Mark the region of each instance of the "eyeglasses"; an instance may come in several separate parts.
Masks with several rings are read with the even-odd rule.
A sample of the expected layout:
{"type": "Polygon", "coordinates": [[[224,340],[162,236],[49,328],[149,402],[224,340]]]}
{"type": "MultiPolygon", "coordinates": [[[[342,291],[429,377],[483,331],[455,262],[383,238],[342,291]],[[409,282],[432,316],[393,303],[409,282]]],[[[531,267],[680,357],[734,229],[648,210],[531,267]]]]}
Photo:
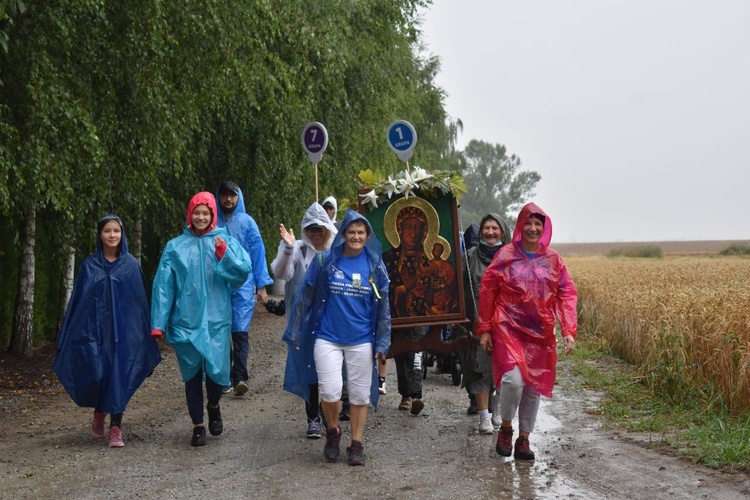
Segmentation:
{"type": "Polygon", "coordinates": [[[317,234],[321,234],[325,232],[326,230],[326,228],[322,227],[317,227],[313,228],[306,228],[306,231],[312,233],[317,234]]]}

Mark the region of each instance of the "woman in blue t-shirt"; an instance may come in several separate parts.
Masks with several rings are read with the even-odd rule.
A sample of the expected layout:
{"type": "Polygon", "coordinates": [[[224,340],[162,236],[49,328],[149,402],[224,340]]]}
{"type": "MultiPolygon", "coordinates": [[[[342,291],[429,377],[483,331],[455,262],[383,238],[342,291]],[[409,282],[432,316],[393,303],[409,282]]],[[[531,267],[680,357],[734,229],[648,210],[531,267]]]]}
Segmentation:
{"type": "Polygon", "coordinates": [[[299,350],[302,358],[313,359],[315,363],[288,364],[285,379],[285,389],[304,398],[310,398],[304,382],[317,374],[323,411],[328,423],[324,456],[329,461],[337,461],[342,430],[338,424],[339,405],[342,389],[342,365],[346,364],[350,405],[351,445],[347,448],[349,465],[364,465],[362,438],[369,404],[377,405],[378,392],[376,360],[384,360],[390,345],[390,315],[388,303],[388,278],[382,261],[380,246],[368,221],[361,214],[348,210],[331,249],[319,254],[311,263],[297,298],[284,338],[294,350],[299,350]],[[307,365],[314,367],[314,372],[306,370],[307,365]]]}

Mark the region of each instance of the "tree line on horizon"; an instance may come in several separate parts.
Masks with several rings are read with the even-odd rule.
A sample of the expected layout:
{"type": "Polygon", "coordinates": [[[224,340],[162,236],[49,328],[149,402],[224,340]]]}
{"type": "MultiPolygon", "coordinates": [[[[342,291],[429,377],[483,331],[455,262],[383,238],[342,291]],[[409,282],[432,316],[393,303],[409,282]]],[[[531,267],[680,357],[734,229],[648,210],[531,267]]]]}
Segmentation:
{"type": "Polygon", "coordinates": [[[428,0],[350,2],[338,0],[268,2],[262,0],[189,2],[73,0],[39,1],[3,0],[0,4],[0,212],[7,222],[5,238],[0,239],[0,264],[6,284],[0,292],[0,347],[29,354],[35,340],[54,340],[71,289],[76,264],[95,249],[96,222],[105,212],[114,211],[123,219],[131,252],[140,259],[148,283],[165,243],[184,229],[187,200],[197,191],[214,191],[221,182],[230,178],[241,186],[249,213],[257,220],[272,259],[278,240],[278,222],[294,227],[315,196],[313,169],[300,144],[302,128],[312,120],[326,125],[330,142],[319,167],[320,196],[355,197],[357,173],[364,168],[392,172],[404,167],[385,143],[385,130],[394,119],[407,119],[420,136],[413,163],[431,169],[462,170],[469,185],[478,187],[463,199],[473,219],[482,209],[473,199],[494,200],[494,211],[507,210],[530,193],[540,176],[519,172],[520,159],[507,156],[504,148],[473,140],[463,152],[454,148],[462,123],[446,114],[445,93],[434,81],[439,69],[439,57],[423,55],[418,12],[431,4],[428,0]],[[511,176],[498,176],[490,190],[481,166],[488,160],[511,176]]]}

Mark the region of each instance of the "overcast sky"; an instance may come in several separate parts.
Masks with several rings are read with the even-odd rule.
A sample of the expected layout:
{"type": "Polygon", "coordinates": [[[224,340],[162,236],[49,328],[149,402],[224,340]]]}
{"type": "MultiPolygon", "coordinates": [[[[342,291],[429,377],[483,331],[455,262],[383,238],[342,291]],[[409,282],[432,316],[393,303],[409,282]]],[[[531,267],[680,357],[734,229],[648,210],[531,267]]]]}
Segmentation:
{"type": "Polygon", "coordinates": [[[463,121],[464,131],[458,142],[461,148],[471,139],[504,144],[510,153],[520,156],[524,168],[537,171],[542,177],[533,200],[549,214],[554,223],[553,242],[588,242],[750,239],[750,0],[536,0],[436,0],[422,18],[427,53],[439,56],[442,62],[437,82],[447,93],[447,113],[463,121]]]}

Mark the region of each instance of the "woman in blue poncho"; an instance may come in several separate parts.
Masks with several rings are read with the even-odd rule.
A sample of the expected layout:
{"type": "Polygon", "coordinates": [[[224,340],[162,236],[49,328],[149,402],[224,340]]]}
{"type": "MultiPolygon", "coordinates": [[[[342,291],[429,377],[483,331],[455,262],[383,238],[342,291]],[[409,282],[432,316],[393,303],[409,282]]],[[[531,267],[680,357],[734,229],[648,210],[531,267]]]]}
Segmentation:
{"type": "Polygon", "coordinates": [[[387,273],[382,261],[380,246],[367,219],[348,209],[330,250],[317,254],[310,265],[296,300],[284,338],[291,348],[288,355],[297,358],[288,361],[284,389],[305,398],[309,398],[309,383],[314,382],[317,376],[323,411],[328,423],[324,456],[329,461],[336,461],[340,453],[339,447],[342,431],[338,424],[339,406],[342,390],[342,364],[346,363],[347,383],[351,408],[350,418],[352,441],[347,449],[349,465],[363,465],[365,460],[362,439],[368,404],[376,405],[378,398],[377,371],[374,360],[384,360],[390,345],[390,314],[388,302],[388,282],[387,273]]]}
{"type": "Polygon", "coordinates": [[[161,337],[166,331],[166,341],[175,348],[185,388],[188,409],[193,425],[192,447],[206,445],[203,405],[203,384],[204,376],[208,402],[209,432],[216,437],[224,431],[219,405],[223,387],[230,386],[230,341],[232,316],[231,292],[244,284],[251,270],[251,259],[238,241],[230,236],[224,228],[216,228],[217,210],[214,196],[207,192],[199,192],[189,202],[186,218],[187,224],[183,234],[169,241],[162,255],[154,281],[152,293],[152,335],[161,337]]]}
{"type": "Polygon", "coordinates": [[[110,413],[109,446],[124,447],[121,428],[123,413],[131,397],[161,360],[157,344],[149,334],[149,309],[146,289],[141,269],[136,259],[129,253],[122,221],[115,214],[107,214],[97,224],[97,251],[84,261],[78,273],[57,343],[58,351],[53,367],[60,381],[75,402],[82,407],[95,408],[91,432],[96,439],[105,437],[105,414],[110,413]]]}

